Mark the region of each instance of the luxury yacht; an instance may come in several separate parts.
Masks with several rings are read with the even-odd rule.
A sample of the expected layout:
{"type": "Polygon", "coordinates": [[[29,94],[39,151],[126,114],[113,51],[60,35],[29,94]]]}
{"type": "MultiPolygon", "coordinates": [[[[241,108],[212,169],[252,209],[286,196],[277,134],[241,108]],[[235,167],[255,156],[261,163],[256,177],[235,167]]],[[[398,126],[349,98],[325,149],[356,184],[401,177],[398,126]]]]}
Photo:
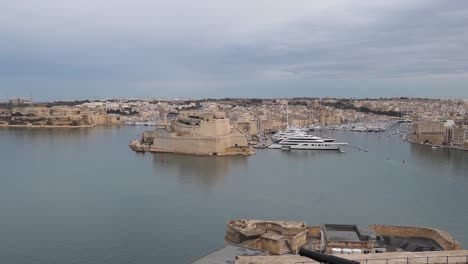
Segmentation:
{"type": "Polygon", "coordinates": [[[267,148],[274,149],[293,149],[316,150],[339,150],[341,146],[347,145],[347,143],[341,143],[335,142],[335,139],[323,139],[319,137],[311,135],[303,134],[293,134],[291,135],[285,136],[276,143],[272,144],[267,148]]]}

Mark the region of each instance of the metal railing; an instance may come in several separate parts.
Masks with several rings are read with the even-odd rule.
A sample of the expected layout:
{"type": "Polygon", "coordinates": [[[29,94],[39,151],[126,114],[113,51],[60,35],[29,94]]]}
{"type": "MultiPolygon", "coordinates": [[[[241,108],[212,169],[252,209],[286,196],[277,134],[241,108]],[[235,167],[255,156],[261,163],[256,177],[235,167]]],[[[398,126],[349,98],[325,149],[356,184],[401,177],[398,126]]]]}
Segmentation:
{"type": "MultiPolygon", "coordinates": [[[[387,258],[375,259],[354,259],[354,261],[358,261],[362,264],[390,264],[395,263],[402,264],[451,264],[449,263],[456,264],[468,264],[468,255],[453,255],[448,256],[416,257],[387,258]],[[415,259],[417,261],[411,261],[415,259]]],[[[318,263],[315,261],[303,261],[299,262],[295,262],[295,264],[301,264],[318,263]]]]}
{"type": "Polygon", "coordinates": [[[447,255],[445,256],[438,256],[416,257],[405,257],[407,258],[402,257],[374,259],[375,258],[369,259],[355,259],[353,260],[358,261],[362,264],[390,264],[395,263],[402,264],[400,263],[407,264],[451,264],[449,263],[456,264],[468,264],[468,255],[447,255]]]}

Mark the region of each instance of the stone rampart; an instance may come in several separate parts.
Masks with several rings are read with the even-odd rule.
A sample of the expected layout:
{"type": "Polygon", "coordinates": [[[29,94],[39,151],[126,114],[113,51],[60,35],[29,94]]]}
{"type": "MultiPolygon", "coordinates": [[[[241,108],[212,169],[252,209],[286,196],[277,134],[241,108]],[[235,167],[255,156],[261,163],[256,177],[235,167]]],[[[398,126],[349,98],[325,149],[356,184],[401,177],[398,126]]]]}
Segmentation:
{"type": "Polygon", "coordinates": [[[287,242],[293,253],[297,253],[299,251],[300,247],[306,244],[307,242],[307,234],[308,232],[309,231],[305,230],[294,236],[287,239],[287,242]]]}
{"type": "Polygon", "coordinates": [[[308,226],[307,229],[308,227],[307,237],[320,237],[321,235],[321,227],[319,226],[308,226]]]}
{"type": "Polygon", "coordinates": [[[281,253],[281,246],[282,242],[280,240],[266,237],[262,237],[262,250],[266,250],[273,254],[280,255],[281,253]]]}
{"type": "Polygon", "coordinates": [[[399,226],[377,225],[371,225],[370,228],[374,230],[377,235],[386,236],[411,237],[419,237],[424,238],[431,239],[438,243],[444,250],[460,250],[462,245],[447,233],[443,231],[437,229],[424,227],[413,227],[399,226]]]}

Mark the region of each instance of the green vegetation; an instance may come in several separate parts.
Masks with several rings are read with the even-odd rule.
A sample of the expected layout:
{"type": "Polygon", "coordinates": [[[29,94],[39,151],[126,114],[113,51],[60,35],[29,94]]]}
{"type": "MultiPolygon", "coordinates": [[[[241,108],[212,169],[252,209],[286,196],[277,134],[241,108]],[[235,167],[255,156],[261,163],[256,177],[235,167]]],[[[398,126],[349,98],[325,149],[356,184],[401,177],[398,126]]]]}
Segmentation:
{"type": "Polygon", "coordinates": [[[345,101],[343,100],[332,103],[333,102],[322,102],[322,105],[327,106],[333,107],[339,109],[352,109],[358,111],[358,112],[369,113],[380,115],[394,116],[397,117],[401,115],[401,113],[396,111],[391,111],[393,110],[387,111],[373,110],[366,107],[357,107],[352,103],[347,100],[345,101]]]}

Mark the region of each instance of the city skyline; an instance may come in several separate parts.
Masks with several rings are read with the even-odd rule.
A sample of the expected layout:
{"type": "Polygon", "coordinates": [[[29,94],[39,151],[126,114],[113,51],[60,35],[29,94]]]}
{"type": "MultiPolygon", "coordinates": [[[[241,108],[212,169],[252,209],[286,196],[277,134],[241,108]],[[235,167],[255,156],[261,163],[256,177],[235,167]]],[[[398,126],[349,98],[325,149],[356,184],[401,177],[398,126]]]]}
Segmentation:
{"type": "Polygon", "coordinates": [[[131,4],[121,1],[107,1],[56,2],[49,0],[38,2],[23,0],[2,7],[0,29],[3,48],[0,52],[0,102],[15,97],[32,97],[37,101],[64,99],[85,99],[119,97],[213,98],[236,97],[264,98],[279,97],[349,97],[366,98],[391,97],[468,98],[468,55],[465,50],[468,39],[468,4],[463,1],[394,1],[390,3],[377,3],[373,1],[328,1],[324,2],[296,1],[292,3],[274,3],[263,1],[238,1],[234,2],[206,1],[191,3],[176,1],[169,3],[140,0],[131,4]]]}

